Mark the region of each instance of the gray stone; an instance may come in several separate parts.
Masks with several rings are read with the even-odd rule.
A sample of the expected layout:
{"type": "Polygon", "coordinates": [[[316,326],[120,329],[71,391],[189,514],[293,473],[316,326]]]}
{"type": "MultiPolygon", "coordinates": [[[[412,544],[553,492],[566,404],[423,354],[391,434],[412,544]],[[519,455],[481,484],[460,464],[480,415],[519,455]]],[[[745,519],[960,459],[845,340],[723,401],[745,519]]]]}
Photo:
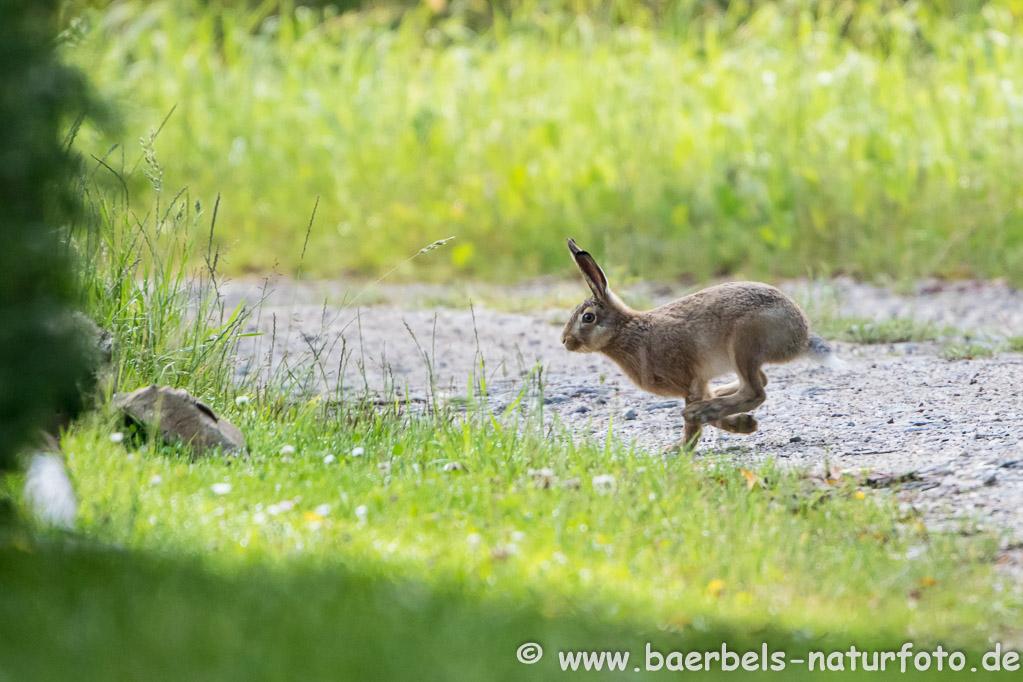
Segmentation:
{"type": "Polygon", "coordinates": [[[165,442],[180,442],[191,445],[196,456],[205,456],[218,447],[227,453],[245,449],[245,438],[241,431],[231,423],[215,414],[213,410],[184,390],[152,385],[129,393],[119,393],[114,396],[113,404],[124,412],[128,418],[148,429],[158,428],[160,436],[165,442]]]}
{"type": "Polygon", "coordinates": [[[638,416],[637,412],[634,408],[630,408],[625,411],[624,416],[624,420],[635,420],[638,416]]]}

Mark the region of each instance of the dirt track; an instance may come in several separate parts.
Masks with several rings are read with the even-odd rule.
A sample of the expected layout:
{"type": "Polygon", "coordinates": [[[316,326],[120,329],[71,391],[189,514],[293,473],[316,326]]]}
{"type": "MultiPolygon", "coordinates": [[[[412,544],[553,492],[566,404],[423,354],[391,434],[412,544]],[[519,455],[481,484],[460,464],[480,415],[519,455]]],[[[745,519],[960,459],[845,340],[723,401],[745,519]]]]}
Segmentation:
{"type": "MultiPolygon", "coordinates": [[[[950,361],[941,358],[937,342],[873,345],[835,344],[846,367],[833,371],[802,360],[787,365],[766,367],[770,380],[767,402],[755,411],[761,430],[750,437],[706,430],[700,455],[756,460],[772,457],[807,467],[863,468],[912,478],[899,494],[937,525],[973,524],[1006,530],[1023,539],[1023,395],[1023,355],[1005,352],[986,359],[950,361]]],[[[355,389],[383,390],[391,379],[416,399],[428,395],[428,373],[423,351],[431,358],[437,388],[463,396],[479,353],[485,358],[488,392],[495,409],[505,406],[523,387],[522,377],[538,363],[543,367],[547,413],[571,426],[582,437],[605,438],[610,420],[618,438],[648,446],[652,453],[681,438],[681,403],[640,392],[607,358],[569,353],[558,342],[567,310],[552,308],[527,314],[497,312],[483,307],[469,308],[405,309],[403,303],[423,296],[424,287],[388,287],[386,296],[397,304],[340,309],[340,284],[274,285],[259,315],[259,327],[268,334],[246,346],[257,367],[267,365],[271,330],[276,326],[272,363],[298,367],[317,356],[323,371],[316,385],[337,385],[343,346],[350,355],[342,373],[344,386],[355,389]]],[[[784,287],[803,301],[825,300],[840,315],[872,317],[907,316],[954,326],[981,335],[1023,335],[1023,294],[998,283],[970,283],[948,287],[926,282],[908,296],[845,281],[822,284],[793,283],[784,287]]],[[[236,281],[225,288],[229,302],[259,299],[258,284],[236,281]]],[[[655,303],[685,292],[664,287],[634,294],[655,303]]],[[[510,290],[508,297],[536,295],[534,288],[510,290]]],[[[580,300],[585,289],[577,285],[580,300]]]]}

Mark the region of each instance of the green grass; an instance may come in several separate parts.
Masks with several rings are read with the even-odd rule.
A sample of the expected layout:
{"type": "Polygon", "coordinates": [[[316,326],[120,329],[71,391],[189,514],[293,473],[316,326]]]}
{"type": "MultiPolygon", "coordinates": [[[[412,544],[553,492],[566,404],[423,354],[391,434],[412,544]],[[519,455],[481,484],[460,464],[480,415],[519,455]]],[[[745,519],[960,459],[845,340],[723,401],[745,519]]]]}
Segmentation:
{"type": "Polygon", "coordinates": [[[1008,340],[1008,345],[1009,349],[1013,352],[1023,352],[1023,336],[1016,336],[1018,337],[1013,337],[1008,340]]]}
{"type": "MultiPolygon", "coordinates": [[[[304,7],[267,17],[236,7],[205,9],[192,4],[127,2],[85,13],[68,32],[64,50],[124,112],[125,132],[113,142],[142,136],[174,110],[155,145],[168,166],[167,183],[206,197],[220,191],[231,218],[222,225],[216,240],[230,251],[232,271],[297,270],[308,214],[320,197],[304,269],[317,276],[386,271],[394,253],[409,253],[438,238],[458,235],[451,250],[404,273],[409,277],[445,278],[457,273],[502,281],[571,270],[563,239],[570,235],[605,259],[615,275],[704,280],[714,274],[763,278],[847,273],[903,279],[922,275],[1004,277],[1023,282],[1023,212],[1017,199],[1023,157],[1008,151],[1023,145],[1019,98],[1023,88],[1023,42],[1018,9],[998,3],[734,3],[724,12],[716,4],[676,0],[651,11],[640,6],[551,3],[525,4],[481,28],[458,13],[434,17],[425,6],[405,13],[377,10],[334,16],[304,7]]],[[[113,141],[83,130],[79,148],[104,157],[113,141]]]]}
{"type": "Polygon", "coordinates": [[[967,339],[962,341],[949,343],[942,347],[940,354],[943,359],[950,361],[968,360],[992,357],[997,352],[998,348],[990,343],[980,343],[972,342],[967,339]]]}
{"type": "Polygon", "coordinates": [[[514,649],[524,641],[540,641],[552,656],[557,649],[608,647],[640,653],[648,639],[662,650],[770,645],[795,652],[819,648],[898,648],[907,637],[919,648],[941,643],[980,653],[988,639],[1018,641],[1022,602],[993,572],[994,537],[929,533],[914,514],[899,511],[887,493],[857,488],[851,479],[822,484],[767,465],[747,474],[729,459],[714,457],[661,459],[630,448],[540,427],[533,408],[520,417],[518,408],[493,418],[470,400],[468,411],[417,416],[390,410],[336,412],[319,400],[277,413],[258,403],[213,405],[248,434],[251,456],[193,461],[178,448],[111,442],[109,421],[98,415],[79,425],[63,442],[82,503],[76,542],[33,541],[16,532],[2,542],[0,615],[24,626],[0,640],[0,677],[39,679],[75,670],[79,679],[100,679],[152,671],[167,678],[217,670],[216,677],[272,679],[288,668],[320,679],[330,670],[362,678],[377,665],[378,679],[408,679],[415,669],[428,679],[478,679],[482,669],[495,679],[547,678],[555,663],[525,671],[513,661],[514,649]],[[124,654],[112,658],[86,655],[113,642],[124,654]],[[219,495],[212,487],[225,482],[231,489],[219,495]],[[459,462],[466,470],[445,470],[448,462],[459,462]],[[594,485],[610,474],[614,486],[594,485]]]}
{"type": "Polygon", "coordinates": [[[291,556],[317,556],[355,565],[384,564],[439,583],[456,576],[464,589],[516,596],[545,594],[555,612],[576,600],[605,602],[608,614],[692,623],[713,617],[742,618],[752,629],[771,625],[864,635],[871,630],[896,632],[909,627],[937,638],[965,635],[964,626],[980,615],[981,604],[949,612],[949,597],[966,584],[980,590],[979,574],[941,558],[963,551],[984,557],[982,544],[970,549],[947,538],[928,538],[914,518],[899,519],[887,501],[858,497],[848,485],[819,490],[767,468],[768,488],[749,488],[737,465],[724,461],[660,460],[615,444],[604,447],[590,440],[573,444],[565,433],[546,434],[538,425],[518,424],[471,409],[468,415],[415,419],[373,414],[364,423],[326,419],[315,403],[273,421],[258,413],[227,414],[247,432],[253,456],[247,461],[215,460],[193,463],[159,452],[136,450],[131,458],[94,430],[64,442],[83,498],[90,501],[82,510],[83,525],[95,539],[144,549],[221,555],[227,560],[272,562],[291,556]],[[941,586],[910,608],[908,595],[931,577],[941,586]],[[902,601],[879,614],[864,607],[864,597],[902,601]],[[613,475],[616,491],[603,493],[593,479],[613,475]],[[231,483],[227,495],[213,493],[214,483],[231,483]],[[551,468],[550,481],[528,472],[551,468]],[[726,589],[720,595],[708,587],[720,579],[726,589]],[[278,454],[286,444],[297,450],[286,458],[278,454]],[[451,461],[468,471],[445,471],[451,461]]]}
{"type": "MultiPolygon", "coordinates": [[[[6,588],[0,602],[2,622],[19,626],[5,629],[0,644],[0,678],[15,680],[58,679],[178,679],[259,680],[289,679],[470,680],[545,680],[559,674],[557,651],[600,648],[630,652],[635,665],[643,666],[646,642],[659,652],[720,650],[724,640],[731,651],[759,651],[763,641],[794,658],[819,645],[847,650],[849,641],[836,637],[811,638],[772,627],[747,635],[723,620],[678,632],[621,620],[611,623],[585,604],[576,604],[570,612],[552,613],[542,597],[483,600],[452,589],[435,589],[419,583],[312,561],[298,562],[284,570],[260,565],[213,571],[199,560],[135,551],[115,551],[93,544],[37,542],[18,539],[0,549],[0,576],[6,588]],[[516,662],[515,651],[525,641],[541,642],[546,654],[540,663],[527,667],[516,662]]],[[[786,679],[821,679],[792,665],[784,674],[786,679]]],[[[701,679],[728,679],[736,673],[701,673],[701,679]]],[[[880,646],[880,637],[859,640],[861,646],[880,646]]],[[[967,652],[975,666],[984,649],[967,652]]],[[[908,679],[935,679],[932,671],[908,679]]],[[[613,675],[590,672],[597,679],[613,675]]]]}

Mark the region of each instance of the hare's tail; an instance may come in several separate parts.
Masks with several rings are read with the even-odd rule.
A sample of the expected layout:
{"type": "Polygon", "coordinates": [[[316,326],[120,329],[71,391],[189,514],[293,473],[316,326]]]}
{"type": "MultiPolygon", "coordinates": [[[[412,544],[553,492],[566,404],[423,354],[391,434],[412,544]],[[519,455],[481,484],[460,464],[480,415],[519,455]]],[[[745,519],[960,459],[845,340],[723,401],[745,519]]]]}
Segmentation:
{"type": "Polygon", "coordinates": [[[833,369],[838,369],[843,368],[845,364],[835,353],[833,348],[825,341],[820,337],[813,335],[809,337],[807,348],[804,355],[814,361],[833,369]]]}

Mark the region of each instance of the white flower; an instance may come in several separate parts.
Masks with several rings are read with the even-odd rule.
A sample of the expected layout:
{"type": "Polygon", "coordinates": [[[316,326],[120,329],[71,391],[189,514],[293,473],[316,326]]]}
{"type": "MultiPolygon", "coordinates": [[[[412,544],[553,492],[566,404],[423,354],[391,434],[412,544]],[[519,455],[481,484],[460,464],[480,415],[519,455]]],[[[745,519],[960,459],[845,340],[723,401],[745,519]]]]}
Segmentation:
{"type": "Polygon", "coordinates": [[[773,71],[769,70],[765,70],[761,75],[762,83],[766,86],[770,87],[775,85],[777,81],[777,76],[773,71]]]}
{"type": "Polygon", "coordinates": [[[252,521],[256,524],[261,524],[265,522],[266,516],[262,511],[255,513],[252,517],[252,521]]]}
{"type": "Polygon", "coordinates": [[[336,457],[332,454],[328,454],[330,455],[325,456],[323,460],[324,464],[328,465],[333,463],[336,459],[336,457]]]}
{"type": "Polygon", "coordinates": [[[242,406],[248,404],[250,400],[249,396],[244,395],[236,396],[235,402],[237,406],[242,406]]]}
{"type": "Polygon", "coordinates": [[[515,531],[511,533],[511,538],[514,542],[519,543],[526,541],[526,533],[519,531],[515,531]]]}
{"type": "Polygon", "coordinates": [[[282,500],[277,506],[281,512],[286,512],[291,510],[295,507],[295,502],[291,500],[282,500]]]}
{"type": "Polygon", "coordinates": [[[596,491],[601,494],[606,494],[614,492],[616,488],[616,481],[613,475],[608,474],[593,477],[592,484],[596,491]]]}
{"type": "Polygon", "coordinates": [[[225,495],[230,492],[232,487],[230,483],[216,483],[211,486],[213,492],[218,495],[225,495]]]}
{"type": "Polygon", "coordinates": [[[37,518],[44,523],[61,528],[70,529],[74,528],[78,505],[76,497],[63,460],[59,455],[37,452],[32,455],[28,469],[24,489],[25,500],[37,518]]]}
{"type": "Polygon", "coordinates": [[[315,508],[315,513],[321,516],[325,516],[329,515],[331,508],[330,504],[321,504],[315,508]]]}
{"type": "Polygon", "coordinates": [[[279,452],[280,455],[290,455],[295,453],[297,451],[293,445],[284,445],[279,452]]]}
{"type": "Polygon", "coordinates": [[[124,434],[120,432],[115,432],[110,434],[109,438],[111,442],[116,443],[121,443],[124,439],[124,434]]]}
{"type": "Polygon", "coordinates": [[[833,80],[833,74],[829,71],[822,71],[817,74],[816,81],[822,86],[827,86],[831,84],[833,80]]]}
{"type": "Polygon", "coordinates": [[[279,506],[275,504],[272,504],[266,508],[266,513],[272,516],[275,516],[279,514],[281,510],[279,506]]]}
{"type": "Polygon", "coordinates": [[[361,522],[365,522],[368,516],[368,507],[365,505],[360,505],[354,510],[356,516],[361,522]]]}
{"type": "Polygon", "coordinates": [[[378,464],[378,468],[381,473],[385,475],[390,474],[391,470],[391,462],[381,462],[378,464]]]}
{"type": "Polygon", "coordinates": [[[161,483],[162,481],[162,477],[158,474],[154,474],[149,481],[150,486],[151,485],[157,485],[161,483]]]}
{"type": "Polygon", "coordinates": [[[355,457],[359,457],[363,455],[365,451],[363,447],[356,447],[351,450],[351,456],[355,457]]]}
{"type": "Polygon", "coordinates": [[[476,533],[472,533],[467,536],[466,540],[469,547],[473,549],[477,548],[481,544],[482,538],[480,534],[476,533]]]}

